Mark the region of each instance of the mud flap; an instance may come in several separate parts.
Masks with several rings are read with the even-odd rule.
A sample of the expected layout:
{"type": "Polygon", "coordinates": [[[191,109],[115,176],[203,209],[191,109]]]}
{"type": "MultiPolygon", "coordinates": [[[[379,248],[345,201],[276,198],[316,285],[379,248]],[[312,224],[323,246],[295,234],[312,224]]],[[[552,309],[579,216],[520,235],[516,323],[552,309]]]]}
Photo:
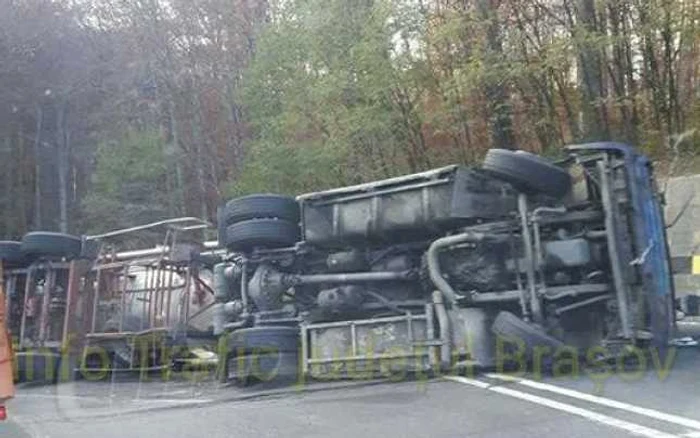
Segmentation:
{"type": "Polygon", "coordinates": [[[492,326],[492,330],[496,337],[501,337],[501,342],[505,341],[510,343],[524,353],[527,360],[533,360],[535,349],[547,349],[553,351],[564,346],[563,342],[547,334],[542,328],[537,325],[526,322],[510,312],[502,311],[497,316],[492,326]]]}
{"type": "Polygon", "coordinates": [[[453,322],[452,325],[452,350],[457,359],[464,357],[473,362],[476,367],[483,368],[493,368],[496,364],[496,346],[494,333],[492,331],[492,327],[495,317],[495,312],[479,308],[453,308],[450,312],[450,318],[453,322]]]}

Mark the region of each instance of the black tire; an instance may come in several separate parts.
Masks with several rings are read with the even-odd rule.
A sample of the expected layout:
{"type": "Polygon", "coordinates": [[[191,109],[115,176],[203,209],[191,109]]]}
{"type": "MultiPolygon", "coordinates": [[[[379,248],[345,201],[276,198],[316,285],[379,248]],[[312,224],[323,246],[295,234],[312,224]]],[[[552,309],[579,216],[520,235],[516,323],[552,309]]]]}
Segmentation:
{"type": "Polygon", "coordinates": [[[515,151],[503,149],[490,149],[487,153],[482,166],[484,170],[509,183],[517,190],[531,194],[540,193],[559,198],[564,196],[570,191],[572,183],[568,172],[545,159],[536,155],[523,151],[515,151]]]}
{"type": "Polygon", "coordinates": [[[280,248],[292,246],[300,240],[300,229],[297,224],[283,220],[275,219],[253,219],[229,225],[226,230],[225,246],[231,251],[246,252],[258,247],[263,248],[280,248]]]}
{"type": "Polygon", "coordinates": [[[544,330],[537,326],[524,321],[515,315],[506,311],[502,311],[497,316],[492,325],[492,330],[495,335],[502,337],[504,341],[509,342],[522,343],[528,358],[532,358],[535,347],[547,347],[552,349],[551,352],[563,346],[563,342],[548,335],[544,330]]]}
{"type": "Polygon", "coordinates": [[[60,353],[53,351],[28,351],[17,353],[14,359],[17,370],[15,374],[15,383],[48,384],[56,383],[58,379],[61,366],[61,357],[60,353]]]}
{"type": "Polygon", "coordinates": [[[300,346],[299,329],[292,327],[270,326],[241,329],[233,332],[220,339],[219,348],[219,356],[223,357],[223,361],[219,366],[218,373],[219,381],[223,383],[233,379],[240,385],[247,385],[255,381],[259,381],[275,384],[285,384],[291,382],[297,377],[299,369],[298,362],[300,346]]]}
{"type": "Polygon", "coordinates": [[[241,386],[247,386],[257,382],[272,386],[288,385],[294,383],[299,376],[299,353],[270,352],[261,352],[238,357],[231,355],[226,357],[217,370],[219,383],[227,383],[232,381],[241,386]]]}
{"type": "Polygon", "coordinates": [[[222,219],[226,227],[237,223],[254,219],[270,218],[286,220],[293,223],[298,224],[300,220],[300,209],[298,204],[294,198],[286,196],[271,194],[256,194],[230,200],[223,209],[222,219]]]}
{"type": "Polygon", "coordinates": [[[232,352],[240,348],[246,351],[257,349],[274,349],[283,352],[298,352],[300,343],[299,329],[293,327],[277,326],[270,326],[268,327],[259,327],[240,329],[233,332],[228,335],[228,344],[232,352]]]}
{"type": "Polygon", "coordinates": [[[21,242],[11,241],[0,241],[0,260],[8,267],[14,267],[23,265],[27,263],[27,259],[22,252],[21,247],[21,242]]]}
{"type": "Polygon", "coordinates": [[[60,233],[48,232],[32,232],[25,235],[22,240],[21,250],[25,255],[41,257],[53,257],[69,259],[79,258],[81,254],[82,242],[80,238],[75,236],[60,233]]]}

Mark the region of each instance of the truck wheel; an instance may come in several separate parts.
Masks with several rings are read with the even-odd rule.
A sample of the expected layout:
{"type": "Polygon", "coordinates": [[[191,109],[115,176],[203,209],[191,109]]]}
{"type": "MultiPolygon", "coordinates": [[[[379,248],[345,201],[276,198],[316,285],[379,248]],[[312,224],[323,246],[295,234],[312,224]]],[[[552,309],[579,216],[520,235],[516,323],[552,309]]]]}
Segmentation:
{"type": "Polygon", "coordinates": [[[283,352],[297,352],[299,348],[299,330],[293,327],[275,326],[257,327],[237,330],[231,333],[228,338],[231,351],[235,351],[238,348],[252,349],[269,348],[273,348],[283,352]]]}
{"type": "Polygon", "coordinates": [[[247,252],[257,247],[268,248],[279,248],[292,246],[299,241],[300,235],[300,229],[297,224],[285,220],[267,219],[253,219],[233,224],[226,228],[225,245],[230,251],[247,252]]]}
{"type": "Polygon", "coordinates": [[[21,242],[11,241],[0,241],[0,261],[4,262],[7,267],[12,267],[21,266],[26,264],[27,260],[25,256],[21,250],[21,242]]]}
{"type": "Polygon", "coordinates": [[[485,157],[482,168],[495,176],[509,183],[515,188],[526,193],[541,193],[558,198],[563,196],[569,192],[572,184],[570,175],[567,171],[536,155],[523,151],[515,151],[503,149],[490,149],[485,157]]]}
{"type": "Polygon", "coordinates": [[[295,223],[300,222],[300,211],[299,206],[294,198],[286,196],[271,194],[255,194],[231,200],[225,205],[222,218],[226,226],[232,225],[236,223],[253,219],[269,218],[280,219],[295,223]]]}
{"type": "Polygon", "coordinates": [[[22,251],[25,255],[58,257],[69,259],[74,259],[79,257],[81,253],[82,243],[81,239],[78,237],[60,233],[48,232],[32,232],[27,234],[23,237],[21,247],[22,251]]]}
{"type": "Polygon", "coordinates": [[[16,379],[16,383],[47,384],[56,383],[59,377],[59,372],[61,368],[61,355],[57,352],[48,350],[46,351],[28,351],[18,352],[15,357],[15,365],[17,368],[16,379]]]}
{"type": "Polygon", "coordinates": [[[524,321],[512,313],[505,311],[501,311],[497,316],[492,325],[492,330],[496,336],[502,336],[503,340],[514,345],[519,345],[519,348],[523,348],[527,358],[532,358],[535,347],[546,347],[554,350],[564,345],[564,343],[557,339],[550,336],[537,326],[524,321]]]}
{"type": "Polygon", "coordinates": [[[269,352],[262,352],[241,356],[227,355],[217,370],[219,382],[223,384],[231,382],[239,386],[247,386],[255,383],[259,383],[274,386],[288,385],[294,383],[299,376],[299,353],[269,352]]]}
{"type": "Polygon", "coordinates": [[[235,379],[239,384],[246,385],[256,381],[277,384],[289,383],[297,377],[299,370],[298,362],[300,341],[298,329],[293,327],[281,327],[272,326],[241,329],[228,335],[224,342],[228,343],[228,350],[225,355],[224,362],[220,368],[219,373],[220,381],[226,382],[230,379],[235,379]]]}

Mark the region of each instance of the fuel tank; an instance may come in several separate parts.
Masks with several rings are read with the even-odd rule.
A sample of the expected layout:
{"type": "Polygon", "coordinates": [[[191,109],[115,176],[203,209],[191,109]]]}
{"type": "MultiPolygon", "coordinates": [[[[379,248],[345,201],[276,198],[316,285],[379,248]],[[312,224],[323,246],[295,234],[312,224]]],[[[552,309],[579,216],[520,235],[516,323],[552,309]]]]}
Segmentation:
{"type": "Polygon", "coordinates": [[[330,247],[339,247],[403,241],[413,241],[439,235],[450,229],[471,224],[484,219],[495,219],[507,216],[515,207],[515,196],[505,184],[488,177],[480,171],[459,166],[449,166],[430,171],[353,186],[302,195],[297,198],[301,205],[304,239],[311,244],[330,247]]]}

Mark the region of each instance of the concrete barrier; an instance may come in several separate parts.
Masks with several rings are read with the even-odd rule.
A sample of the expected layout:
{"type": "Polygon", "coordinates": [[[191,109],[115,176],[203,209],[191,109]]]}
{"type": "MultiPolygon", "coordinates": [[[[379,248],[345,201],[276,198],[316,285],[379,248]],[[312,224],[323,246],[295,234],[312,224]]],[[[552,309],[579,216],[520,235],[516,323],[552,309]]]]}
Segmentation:
{"type": "Polygon", "coordinates": [[[700,175],[687,176],[671,178],[668,182],[665,194],[666,198],[666,220],[668,227],[668,236],[671,256],[674,261],[675,273],[674,277],[677,297],[700,294],[700,175]]]}

